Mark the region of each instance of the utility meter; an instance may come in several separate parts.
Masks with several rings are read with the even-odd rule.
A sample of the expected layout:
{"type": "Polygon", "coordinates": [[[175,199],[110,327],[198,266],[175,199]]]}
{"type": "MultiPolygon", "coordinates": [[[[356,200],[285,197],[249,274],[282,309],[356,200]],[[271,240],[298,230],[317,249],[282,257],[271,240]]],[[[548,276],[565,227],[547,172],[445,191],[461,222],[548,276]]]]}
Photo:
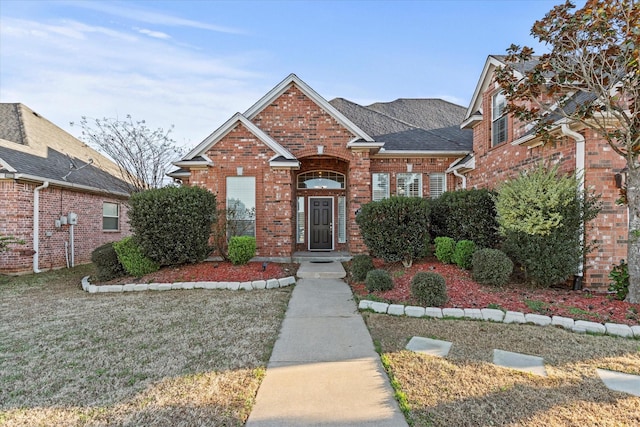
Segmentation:
{"type": "Polygon", "coordinates": [[[71,225],[77,225],[78,221],[78,218],[76,213],[70,212],[68,215],[68,223],[71,225]]]}

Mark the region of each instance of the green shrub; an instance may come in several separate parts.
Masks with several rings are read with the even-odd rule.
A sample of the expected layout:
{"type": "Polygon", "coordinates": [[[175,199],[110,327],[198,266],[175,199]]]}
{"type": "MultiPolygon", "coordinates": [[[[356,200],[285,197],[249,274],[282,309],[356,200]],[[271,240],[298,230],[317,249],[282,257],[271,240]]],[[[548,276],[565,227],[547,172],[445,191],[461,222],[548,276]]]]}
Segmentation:
{"type": "Polygon", "coordinates": [[[204,260],[212,250],[209,243],[212,226],[216,216],[216,199],[212,193],[199,187],[167,187],[149,190],[133,194],[130,199],[130,206],[129,215],[131,227],[142,250],[145,255],[161,265],[173,265],[198,262],[204,260]]]}
{"type": "Polygon", "coordinates": [[[507,284],[513,271],[514,264],[508,256],[503,252],[496,249],[487,248],[477,250],[472,257],[472,278],[477,282],[481,284],[500,286],[507,284]]]}
{"type": "Polygon", "coordinates": [[[113,247],[117,255],[118,259],[128,274],[137,277],[141,277],[145,275],[156,271],[159,269],[159,265],[150,259],[144,256],[140,247],[135,241],[133,237],[129,236],[117,242],[113,242],[113,247]]]}
{"type": "Polygon", "coordinates": [[[476,246],[474,242],[469,240],[462,240],[456,243],[454,253],[452,257],[452,261],[459,267],[465,269],[471,269],[472,265],[472,258],[473,254],[476,250],[476,246]]]}
{"type": "Polygon", "coordinates": [[[257,247],[256,246],[256,240],[254,237],[246,236],[232,236],[228,245],[228,256],[230,261],[235,265],[241,265],[246,264],[255,256],[257,247]]]}
{"type": "Polygon", "coordinates": [[[455,241],[466,240],[471,240],[481,247],[496,247],[500,242],[500,237],[498,223],[496,217],[496,210],[494,198],[495,193],[485,189],[470,189],[446,192],[437,198],[432,200],[430,215],[431,236],[435,238],[443,236],[452,237],[455,241]]]}
{"type": "Polygon", "coordinates": [[[96,277],[97,281],[107,281],[127,275],[125,269],[118,259],[118,256],[111,242],[103,245],[92,251],[91,259],[97,270],[96,277]]]}
{"type": "Polygon", "coordinates": [[[379,269],[375,269],[368,272],[365,279],[365,283],[366,287],[369,292],[380,291],[384,291],[393,289],[394,284],[392,278],[386,270],[379,269]]]}
{"type": "Polygon", "coordinates": [[[455,242],[453,238],[447,237],[438,237],[434,239],[435,247],[435,255],[438,260],[443,263],[447,264],[451,264],[453,261],[453,257],[455,250],[455,242]]]}
{"type": "Polygon", "coordinates": [[[629,277],[628,266],[625,261],[626,260],[621,260],[620,264],[614,266],[608,277],[612,280],[611,285],[610,283],[609,291],[614,293],[615,298],[619,300],[624,300],[628,293],[629,281],[629,277]]]}
{"type": "Polygon", "coordinates": [[[350,270],[352,279],[357,282],[361,282],[365,280],[367,273],[375,268],[374,266],[372,257],[368,255],[356,255],[352,258],[351,263],[350,270]]]}
{"type": "Polygon", "coordinates": [[[576,176],[559,176],[557,167],[547,170],[542,165],[537,168],[521,173],[518,178],[507,181],[499,188],[496,203],[499,224],[505,238],[502,248],[521,270],[530,283],[540,286],[548,286],[564,282],[577,272],[580,263],[591,249],[590,242],[584,242],[582,238],[587,223],[599,213],[598,198],[589,193],[579,192],[578,180],[576,176]]]}
{"type": "Polygon", "coordinates": [[[423,256],[429,225],[429,205],[426,199],[414,197],[394,197],[368,203],[362,206],[360,213],[356,216],[356,221],[360,229],[364,242],[372,255],[382,258],[386,262],[402,261],[405,267],[411,267],[413,260],[423,256]]]}
{"type": "Polygon", "coordinates": [[[448,299],[445,280],[440,274],[429,272],[419,272],[414,275],[411,282],[411,294],[417,299],[420,304],[431,307],[436,307],[444,305],[448,299]]]}

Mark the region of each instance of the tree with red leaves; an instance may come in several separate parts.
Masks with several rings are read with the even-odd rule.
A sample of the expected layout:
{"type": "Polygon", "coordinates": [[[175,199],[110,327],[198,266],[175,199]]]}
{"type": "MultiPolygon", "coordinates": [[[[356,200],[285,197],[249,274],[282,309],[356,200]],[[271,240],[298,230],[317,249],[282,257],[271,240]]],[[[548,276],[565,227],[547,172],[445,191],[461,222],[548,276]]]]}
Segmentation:
{"type": "Polygon", "coordinates": [[[613,150],[626,160],[627,171],[626,188],[621,189],[621,199],[629,206],[628,264],[630,281],[627,301],[640,304],[640,118],[638,114],[640,107],[640,9],[637,0],[588,0],[580,10],[569,1],[554,8],[532,26],[531,34],[551,51],[536,57],[532,48],[513,45],[507,50],[506,65],[496,72],[496,79],[505,92],[508,102],[508,110],[521,120],[533,124],[533,129],[545,142],[553,139],[552,130],[567,122],[594,130],[604,137],[613,150]]]}

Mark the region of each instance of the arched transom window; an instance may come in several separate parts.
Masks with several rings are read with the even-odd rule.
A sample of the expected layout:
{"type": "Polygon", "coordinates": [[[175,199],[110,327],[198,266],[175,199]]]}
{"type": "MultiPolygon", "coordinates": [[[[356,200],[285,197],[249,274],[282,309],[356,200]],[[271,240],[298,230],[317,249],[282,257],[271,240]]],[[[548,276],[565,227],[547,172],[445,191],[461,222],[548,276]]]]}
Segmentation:
{"type": "Polygon", "coordinates": [[[298,175],[297,184],[298,189],[345,189],[345,175],[343,174],[331,171],[312,171],[310,172],[306,172],[298,175]]]}

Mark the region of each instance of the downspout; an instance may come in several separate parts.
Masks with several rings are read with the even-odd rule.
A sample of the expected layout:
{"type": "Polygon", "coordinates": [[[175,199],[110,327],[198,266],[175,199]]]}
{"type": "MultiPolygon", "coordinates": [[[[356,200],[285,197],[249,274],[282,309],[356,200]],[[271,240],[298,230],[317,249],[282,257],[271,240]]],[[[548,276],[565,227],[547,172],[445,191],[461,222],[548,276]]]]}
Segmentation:
{"type": "Polygon", "coordinates": [[[452,172],[455,176],[461,178],[462,180],[462,189],[466,189],[467,188],[466,183],[466,176],[459,173],[457,169],[453,169],[452,172]]]}
{"type": "Polygon", "coordinates": [[[33,218],[33,249],[34,253],[33,258],[33,269],[34,273],[39,273],[42,271],[38,268],[39,264],[39,191],[48,187],[50,182],[44,181],[42,185],[35,188],[34,191],[33,218]]]}
{"type": "MultiPolygon", "coordinates": [[[[585,169],[585,140],[584,136],[577,132],[570,129],[569,124],[561,124],[561,130],[562,134],[576,140],[576,154],[575,156],[576,162],[575,166],[576,176],[578,180],[578,194],[584,194],[585,186],[585,179],[584,175],[585,169]]],[[[578,290],[582,289],[582,284],[584,268],[584,257],[580,261],[577,274],[574,281],[574,290],[578,290]]],[[[584,244],[584,232],[580,236],[580,243],[582,247],[584,244]]],[[[582,223],[582,227],[584,231],[584,222],[582,223]]]]}

